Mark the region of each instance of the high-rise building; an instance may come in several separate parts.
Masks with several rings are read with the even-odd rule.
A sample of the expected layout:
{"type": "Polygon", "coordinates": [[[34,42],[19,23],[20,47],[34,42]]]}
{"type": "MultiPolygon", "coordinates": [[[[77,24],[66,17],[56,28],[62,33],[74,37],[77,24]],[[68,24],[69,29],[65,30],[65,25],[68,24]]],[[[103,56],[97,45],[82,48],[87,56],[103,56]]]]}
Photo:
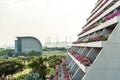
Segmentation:
{"type": "Polygon", "coordinates": [[[33,50],[38,52],[41,53],[42,53],[42,45],[40,41],[36,38],[35,37],[27,36],[28,37],[24,36],[26,37],[17,37],[17,40],[15,40],[15,52],[18,53],[27,53],[33,50]]]}
{"type": "Polygon", "coordinates": [[[97,0],[96,6],[95,7],[91,12],[91,14],[86,23],[82,29],[82,33],[81,31],[78,35],[78,39],[72,43],[71,49],[68,50],[68,56],[64,59],[63,57],[62,62],[63,63],[59,66],[59,70],[57,65],[56,68],[56,73],[55,80],[115,80],[120,80],[120,75],[119,77],[120,71],[120,0],[97,0]]]}

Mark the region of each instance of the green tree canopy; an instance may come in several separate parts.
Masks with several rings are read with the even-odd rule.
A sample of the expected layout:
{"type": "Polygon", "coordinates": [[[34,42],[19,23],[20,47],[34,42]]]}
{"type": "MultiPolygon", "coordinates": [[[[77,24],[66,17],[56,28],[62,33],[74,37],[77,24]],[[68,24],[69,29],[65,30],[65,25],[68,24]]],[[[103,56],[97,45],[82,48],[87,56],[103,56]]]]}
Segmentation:
{"type": "Polygon", "coordinates": [[[29,53],[30,56],[37,56],[39,53],[37,51],[33,50],[32,49],[29,53]]]}
{"type": "Polygon", "coordinates": [[[33,70],[33,72],[35,72],[39,73],[40,78],[42,78],[42,80],[45,80],[46,79],[47,71],[47,67],[45,63],[45,61],[48,59],[45,57],[40,57],[32,61],[29,65],[33,70]]]}
{"type": "Polygon", "coordinates": [[[13,74],[22,70],[23,70],[24,66],[20,61],[8,60],[2,60],[4,61],[0,61],[0,77],[5,76],[6,77],[8,75],[13,75],[13,74]]]}

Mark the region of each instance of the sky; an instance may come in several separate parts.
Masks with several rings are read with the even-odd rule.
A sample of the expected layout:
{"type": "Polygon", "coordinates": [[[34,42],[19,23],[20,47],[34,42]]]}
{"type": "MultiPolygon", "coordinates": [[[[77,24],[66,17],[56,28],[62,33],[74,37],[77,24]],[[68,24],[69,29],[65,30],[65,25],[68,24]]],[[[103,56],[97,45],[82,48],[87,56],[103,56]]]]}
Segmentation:
{"type": "Polygon", "coordinates": [[[96,4],[97,0],[0,0],[0,47],[13,46],[14,46],[14,42],[17,36],[33,36],[39,39],[43,45],[45,43],[47,39],[51,38],[52,39],[50,40],[55,42],[57,39],[57,37],[59,41],[65,41],[67,37],[68,42],[69,41],[71,36],[71,41],[73,41],[77,40],[77,34],[81,32],[81,28],[85,25],[86,21],[86,20],[90,15],[91,10],[95,7],[95,2],[96,4]]]}

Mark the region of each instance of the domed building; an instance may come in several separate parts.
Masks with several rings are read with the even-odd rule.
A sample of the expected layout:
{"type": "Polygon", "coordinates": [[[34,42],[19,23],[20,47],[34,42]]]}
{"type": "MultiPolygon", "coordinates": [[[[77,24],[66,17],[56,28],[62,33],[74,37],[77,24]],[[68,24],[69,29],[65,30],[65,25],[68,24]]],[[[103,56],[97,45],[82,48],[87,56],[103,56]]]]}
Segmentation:
{"type": "Polygon", "coordinates": [[[18,53],[27,53],[33,50],[38,52],[41,53],[42,53],[42,45],[40,41],[36,38],[31,36],[26,36],[24,37],[17,37],[17,40],[15,40],[15,52],[18,53]]]}

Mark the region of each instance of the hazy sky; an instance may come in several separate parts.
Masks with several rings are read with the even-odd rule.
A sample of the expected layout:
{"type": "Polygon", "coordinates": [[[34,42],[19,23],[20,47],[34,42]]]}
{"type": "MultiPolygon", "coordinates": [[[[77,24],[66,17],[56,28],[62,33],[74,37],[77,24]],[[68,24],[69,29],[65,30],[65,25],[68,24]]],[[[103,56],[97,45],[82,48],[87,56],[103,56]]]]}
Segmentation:
{"type": "Polygon", "coordinates": [[[53,39],[53,37],[55,42],[58,35],[59,42],[60,41],[65,41],[67,35],[68,39],[71,35],[71,39],[72,41],[77,40],[77,35],[81,30],[81,29],[85,23],[85,20],[89,17],[90,13],[90,12],[94,7],[97,0],[0,0],[0,46],[13,45],[14,45],[14,41],[16,36],[33,36],[37,37],[43,44],[45,42],[47,38],[51,37],[53,39]]]}

